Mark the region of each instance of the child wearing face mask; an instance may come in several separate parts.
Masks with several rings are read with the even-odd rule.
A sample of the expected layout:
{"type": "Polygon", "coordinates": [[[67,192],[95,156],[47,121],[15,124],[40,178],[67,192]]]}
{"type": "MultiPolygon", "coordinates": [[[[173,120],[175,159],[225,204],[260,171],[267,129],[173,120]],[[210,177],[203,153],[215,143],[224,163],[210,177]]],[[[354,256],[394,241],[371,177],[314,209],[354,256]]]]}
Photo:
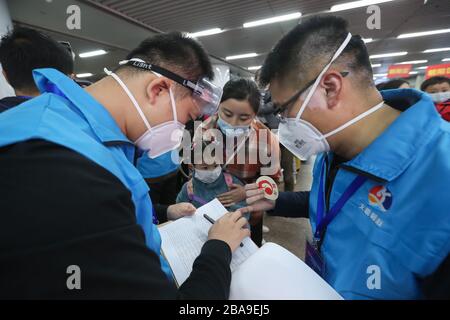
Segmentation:
{"type": "MultiPolygon", "coordinates": [[[[200,207],[214,199],[219,195],[229,191],[238,186],[243,186],[243,183],[236,177],[228,173],[223,172],[220,160],[216,158],[214,152],[209,156],[205,152],[202,157],[202,163],[192,165],[192,178],[184,184],[176,199],[176,203],[185,202],[191,202],[196,208],[200,207]]],[[[245,199],[226,208],[231,212],[238,210],[238,209],[246,206],[245,199]]],[[[210,144],[204,141],[202,151],[210,144]]],[[[194,151],[192,153],[191,159],[194,159],[194,151]]],[[[249,219],[249,214],[246,214],[245,218],[249,219]]]]}

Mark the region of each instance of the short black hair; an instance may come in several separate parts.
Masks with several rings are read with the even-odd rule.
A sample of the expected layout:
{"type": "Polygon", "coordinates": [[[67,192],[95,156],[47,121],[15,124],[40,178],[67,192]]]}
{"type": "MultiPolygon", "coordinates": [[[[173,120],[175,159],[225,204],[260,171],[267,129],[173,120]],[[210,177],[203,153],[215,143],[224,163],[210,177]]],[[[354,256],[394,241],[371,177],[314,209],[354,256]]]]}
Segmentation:
{"type": "Polygon", "coordinates": [[[261,103],[261,94],[256,83],[252,80],[247,79],[243,78],[238,78],[230,80],[226,83],[223,89],[223,94],[221,100],[221,102],[225,101],[229,99],[235,99],[241,101],[248,101],[254,112],[257,114],[261,103]]]}
{"type": "Polygon", "coordinates": [[[398,78],[394,79],[381,83],[376,86],[378,90],[381,90],[398,89],[401,85],[406,84],[410,84],[407,80],[398,78]]]}
{"type": "Polygon", "coordinates": [[[446,82],[447,83],[450,85],[450,79],[444,76],[434,76],[424,81],[421,85],[421,91],[424,91],[430,86],[446,82]]]}
{"type": "MultiPolygon", "coordinates": [[[[305,20],[295,27],[276,44],[267,57],[261,70],[260,81],[261,86],[265,86],[275,79],[279,80],[285,84],[291,84],[295,86],[303,85],[315,79],[319,74],[321,70],[330,60],[339,47],[348,35],[348,25],[347,21],[339,17],[333,16],[324,16],[318,15],[305,20]]],[[[334,63],[344,63],[346,69],[352,73],[358,75],[362,75],[366,81],[361,81],[373,85],[373,79],[372,70],[367,49],[361,37],[357,35],[354,35],[340,56],[334,63]]]]}
{"type": "Polygon", "coordinates": [[[16,27],[2,38],[0,44],[0,60],[8,81],[13,88],[17,90],[31,89],[35,90],[37,89],[32,76],[32,70],[39,68],[54,68],[67,75],[73,73],[74,67],[73,59],[65,47],[45,34],[33,29],[22,27],[16,27]]]}
{"type": "MultiPolygon", "coordinates": [[[[132,50],[126,57],[127,60],[134,58],[139,58],[150,64],[153,64],[169,70],[192,81],[196,81],[200,77],[204,76],[212,80],[214,77],[212,66],[208,55],[202,45],[197,41],[180,32],[170,32],[155,35],[148,38],[141,42],[138,47],[132,50]]],[[[125,69],[132,72],[146,72],[130,66],[122,66],[119,70],[125,69]]]]}

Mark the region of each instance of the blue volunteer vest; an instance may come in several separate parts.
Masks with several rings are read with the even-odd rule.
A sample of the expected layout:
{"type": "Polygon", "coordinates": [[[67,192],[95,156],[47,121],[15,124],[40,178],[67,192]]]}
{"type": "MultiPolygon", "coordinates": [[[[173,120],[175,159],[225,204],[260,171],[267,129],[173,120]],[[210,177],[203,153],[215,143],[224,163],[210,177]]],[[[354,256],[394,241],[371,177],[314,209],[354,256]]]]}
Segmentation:
{"type": "Polygon", "coordinates": [[[156,158],[152,159],[148,157],[148,153],[143,153],[141,157],[138,158],[136,166],[139,171],[144,178],[156,178],[164,176],[174,172],[178,170],[179,166],[179,161],[178,150],[176,150],[167,152],[156,158]]]}
{"type": "Polygon", "coordinates": [[[133,164],[134,146],[124,135],[108,111],[73,81],[54,69],[35,69],[33,74],[41,95],[5,112],[0,115],[0,148],[9,145],[33,139],[42,139],[65,147],[74,150],[107,170],[117,177],[130,192],[134,204],[137,223],[141,226],[145,234],[146,245],[160,257],[161,267],[168,277],[172,279],[170,268],[160,252],[161,242],[160,234],[153,222],[152,205],[148,192],[148,186],[133,164]]]}
{"type": "MultiPolygon", "coordinates": [[[[408,89],[382,91],[385,102],[403,111],[397,120],[358,156],[342,165],[336,176],[330,195],[329,207],[333,206],[357,175],[364,175],[368,179],[345,204],[336,217],[328,226],[320,249],[325,265],[324,279],[346,299],[418,299],[422,297],[420,286],[421,279],[433,273],[450,253],[450,198],[447,193],[450,182],[450,124],[441,119],[429,97],[419,91],[408,89]]],[[[313,234],[316,229],[316,221],[320,172],[327,155],[331,163],[333,153],[317,157],[313,174],[314,178],[310,198],[310,215],[313,234]]]]}

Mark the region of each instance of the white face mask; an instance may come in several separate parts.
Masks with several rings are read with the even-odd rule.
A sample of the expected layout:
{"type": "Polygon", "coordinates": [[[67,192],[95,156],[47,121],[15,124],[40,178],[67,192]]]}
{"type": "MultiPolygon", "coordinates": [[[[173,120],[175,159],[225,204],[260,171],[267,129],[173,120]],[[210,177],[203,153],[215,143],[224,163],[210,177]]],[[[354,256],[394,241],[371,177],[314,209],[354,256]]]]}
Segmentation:
{"type": "Polygon", "coordinates": [[[440,103],[445,102],[450,99],[450,91],[446,92],[441,92],[433,93],[429,94],[434,102],[436,103],[440,103]]]}
{"type": "MultiPolygon", "coordinates": [[[[177,120],[177,116],[175,100],[171,88],[169,90],[174,120],[165,122],[154,127],[151,127],[146,118],[141,108],[128,88],[118,76],[105,68],[105,72],[114,78],[123,89],[128,96],[135,107],[146,126],[147,130],[142,136],[135,141],[136,146],[142,150],[147,151],[150,158],[156,158],[163,154],[173,150],[179,147],[181,143],[183,135],[184,125],[177,120]]],[[[161,76],[155,73],[159,77],[161,76]]]]}
{"type": "Polygon", "coordinates": [[[215,169],[211,170],[207,170],[195,169],[194,176],[195,174],[195,178],[206,184],[210,184],[216,181],[220,176],[222,172],[222,170],[221,166],[217,166],[215,169]]]}
{"type": "Polygon", "coordinates": [[[327,138],[341,131],[384,106],[383,101],[365,112],[334,130],[326,134],[322,134],[314,125],[300,118],[309,103],[319,84],[323,76],[330,66],[339,56],[345,48],[351,39],[351,34],[349,33],[344,41],[332,58],[319,75],[309,91],[308,89],[301,97],[306,95],[301,107],[295,118],[287,118],[280,123],[278,130],[279,141],[290,151],[296,156],[302,160],[306,160],[313,155],[329,151],[330,147],[326,138],[327,138]]]}

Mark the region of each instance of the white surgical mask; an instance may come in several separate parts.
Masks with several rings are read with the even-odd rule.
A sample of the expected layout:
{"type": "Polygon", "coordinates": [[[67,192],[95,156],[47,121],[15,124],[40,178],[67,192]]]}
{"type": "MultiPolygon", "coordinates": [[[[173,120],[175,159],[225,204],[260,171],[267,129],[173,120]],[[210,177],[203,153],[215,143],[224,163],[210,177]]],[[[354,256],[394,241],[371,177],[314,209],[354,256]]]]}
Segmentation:
{"type": "Polygon", "coordinates": [[[351,34],[349,33],[344,41],[332,58],[319,75],[309,91],[308,89],[301,97],[306,95],[301,107],[295,118],[288,118],[283,120],[280,124],[278,130],[279,141],[290,151],[296,156],[302,160],[306,160],[313,155],[329,151],[330,147],[328,143],[327,138],[341,131],[384,106],[383,101],[365,112],[334,130],[326,134],[322,134],[314,125],[300,118],[309,103],[319,84],[323,76],[330,66],[339,56],[345,48],[351,39],[351,34]]]}
{"type": "Polygon", "coordinates": [[[118,76],[105,68],[105,72],[116,80],[128,96],[135,107],[147,128],[146,132],[134,142],[141,150],[148,152],[148,156],[153,159],[159,157],[159,156],[175,149],[179,147],[181,143],[183,135],[184,125],[178,121],[177,116],[175,100],[171,88],[169,91],[174,119],[170,121],[165,122],[154,127],[151,127],[142,110],[138,103],[128,88],[118,76]]]}
{"type": "Polygon", "coordinates": [[[249,134],[250,129],[250,125],[237,126],[233,126],[228,123],[225,121],[219,116],[217,123],[218,126],[221,131],[228,137],[238,137],[249,134]]]}
{"type": "Polygon", "coordinates": [[[440,103],[445,102],[450,99],[450,91],[446,92],[442,92],[432,93],[429,94],[434,102],[436,103],[440,103]]]}
{"type": "Polygon", "coordinates": [[[216,181],[220,176],[222,172],[222,170],[221,166],[217,166],[215,169],[211,170],[207,170],[195,169],[194,176],[195,174],[195,178],[206,184],[210,184],[216,181]]]}

